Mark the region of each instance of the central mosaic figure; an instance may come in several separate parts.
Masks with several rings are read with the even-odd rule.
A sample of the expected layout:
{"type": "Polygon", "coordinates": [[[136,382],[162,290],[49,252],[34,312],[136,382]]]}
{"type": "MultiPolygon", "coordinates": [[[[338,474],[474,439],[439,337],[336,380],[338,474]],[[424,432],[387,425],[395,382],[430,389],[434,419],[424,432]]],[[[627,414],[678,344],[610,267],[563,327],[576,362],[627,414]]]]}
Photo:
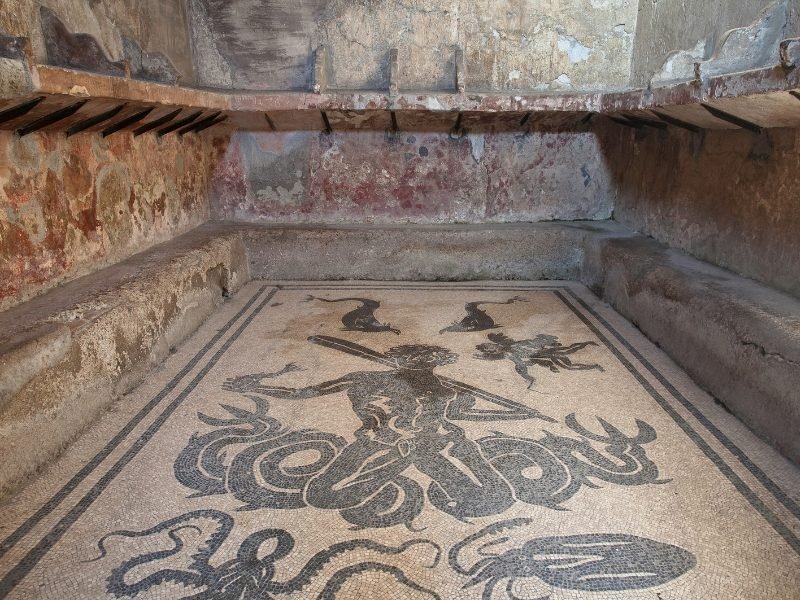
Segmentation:
{"type": "MultiPolygon", "coordinates": [[[[434,367],[455,363],[459,356],[445,348],[425,345],[403,345],[388,350],[382,357],[396,365],[392,370],[355,372],[334,380],[298,389],[262,385],[259,376],[239,378],[230,382],[228,388],[286,400],[299,400],[345,392],[363,425],[355,432],[356,441],[348,445],[321,474],[311,480],[306,492],[307,503],[315,507],[341,510],[351,508],[385,489],[384,495],[396,501],[396,491],[387,485],[392,484],[404,492],[405,498],[396,516],[404,520],[417,514],[422,509],[422,491],[418,483],[401,475],[412,465],[433,480],[428,490],[428,498],[435,507],[460,519],[498,514],[514,503],[512,489],[481,455],[477,444],[465,436],[464,430],[452,421],[491,418],[468,410],[476,398],[446,386],[434,373],[434,367]]],[[[501,418],[529,419],[539,415],[521,406],[519,411],[504,413],[501,418]]]]}
{"type": "Polygon", "coordinates": [[[232,493],[250,507],[298,508],[304,505],[339,511],[346,520],[360,527],[384,527],[411,523],[423,510],[426,498],[437,509],[461,520],[501,514],[518,500],[556,508],[560,502],[574,495],[589,477],[626,485],[658,482],[658,471],[640,446],[655,439],[655,432],[646,424],[638,421],[639,433],[631,438],[601,420],[607,436],[599,436],[583,429],[571,415],[566,423],[581,435],[579,440],[547,434],[541,441],[497,434],[473,441],[456,422],[537,419],[554,422],[532,408],[436,374],[434,368],[456,362],[458,355],[443,347],[427,345],[396,346],[382,354],[341,339],[317,335],[308,341],[386,365],[390,370],[353,372],[332,380],[299,388],[272,385],[265,381],[299,369],[291,364],[278,372],[247,375],[226,380],[223,388],[245,395],[257,404],[254,413],[226,407],[236,417],[227,421],[201,416],[202,420],[224,428],[192,439],[174,466],[178,480],[202,493],[232,493]],[[362,424],[354,433],[355,440],[349,444],[336,435],[313,430],[289,431],[268,414],[267,397],[293,402],[339,393],[344,391],[362,424]],[[289,457],[314,450],[318,458],[309,464],[288,466],[289,457]],[[431,480],[426,490],[406,473],[411,466],[431,480]],[[247,444],[228,465],[223,458],[225,448],[247,444]],[[591,439],[604,443],[608,457],[589,444],[591,439]],[[534,465],[542,475],[533,479],[525,475],[534,465]]]}

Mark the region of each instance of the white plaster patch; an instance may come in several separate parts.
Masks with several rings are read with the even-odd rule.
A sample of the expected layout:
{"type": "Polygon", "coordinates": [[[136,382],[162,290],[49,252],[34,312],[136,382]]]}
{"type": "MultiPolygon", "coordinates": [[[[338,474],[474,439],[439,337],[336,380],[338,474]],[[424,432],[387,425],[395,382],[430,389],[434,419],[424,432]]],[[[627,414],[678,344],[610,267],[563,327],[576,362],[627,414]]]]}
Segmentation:
{"type": "Polygon", "coordinates": [[[571,63],[574,64],[587,60],[593,53],[592,49],[582,44],[574,37],[560,34],[558,36],[558,49],[563,52],[566,53],[571,63]]]}
{"type": "Polygon", "coordinates": [[[84,86],[74,85],[69,90],[68,94],[72,96],[85,97],[89,97],[90,95],[86,87],[84,86]]]}
{"type": "Polygon", "coordinates": [[[484,154],[485,144],[485,138],[484,134],[468,134],[467,136],[471,145],[471,153],[474,160],[479,164],[484,154]]]}
{"type": "Polygon", "coordinates": [[[289,206],[298,204],[304,196],[305,190],[304,186],[297,180],[290,191],[282,186],[265,188],[257,191],[256,195],[261,203],[266,203],[272,205],[285,206],[289,206]]]}
{"type": "Polygon", "coordinates": [[[570,89],[573,87],[572,82],[570,78],[566,73],[562,73],[559,77],[555,79],[551,82],[549,87],[552,89],[562,89],[566,88],[570,89]]]}
{"type": "Polygon", "coordinates": [[[441,111],[445,109],[441,104],[436,97],[428,96],[425,103],[428,110],[437,111],[441,111]]]}

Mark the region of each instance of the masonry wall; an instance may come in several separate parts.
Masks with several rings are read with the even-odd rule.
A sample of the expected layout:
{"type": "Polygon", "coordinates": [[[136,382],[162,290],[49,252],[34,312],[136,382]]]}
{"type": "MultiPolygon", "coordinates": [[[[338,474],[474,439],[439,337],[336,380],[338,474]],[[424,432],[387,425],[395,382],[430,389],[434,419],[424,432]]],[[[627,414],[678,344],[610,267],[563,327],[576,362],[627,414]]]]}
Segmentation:
{"type": "Polygon", "coordinates": [[[495,222],[606,219],[612,215],[613,192],[597,139],[590,133],[536,132],[471,134],[460,138],[441,133],[405,132],[393,141],[382,132],[345,132],[329,134],[315,132],[235,134],[213,181],[212,213],[214,217],[254,222],[325,223],[384,223],[495,222]]]}
{"type": "Polygon", "coordinates": [[[764,139],[744,130],[707,132],[702,136],[673,128],[663,131],[648,129],[637,131],[614,125],[600,131],[600,140],[611,171],[616,191],[615,220],[671,246],[685,250],[697,257],[800,297],[800,167],[800,131],[793,129],[771,129],[764,139]]]}
{"type": "Polygon", "coordinates": [[[306,89],[310,86],[314,51],[321,45],[327,46],[332,63],[330,87],[349,89],[388,89],[388,50],[398,47],[401,88],[438,90],[454,88],[454,47],[461,46],[465,53],[468,90],[524,90],[620,88],[628,84],[637,10],[637,0],[419,0],[415,2],[344,0],[189,0],[196,69],[199,80],[206,85],[253,89],[306,89]]]}
{"type": "MultiPolygon", "coordinates": [[[[800,4],[795,0],[654,0],[641,0],[637,21],[632,63],[631,82],[633,86],[645,86],[654,73],[659,71],[673,52],[684,51],[694,54],[694,60],[701,61],[711,59],[715,52],[719,52],[726,32],[738,28],[744,28],[755,24],[768,12],[786,12],[778,25],[782,31],[778,38],[800,36],[800,4]]],[[[754,51],[735,51],[744,62],[753,57],[754,51]]],[[[751,45],[758,46],[758,27],[754,27],[753,36],[747,36],[751,45]]],[[[771,65],[779,62],[776,44],[772,44],[771,65]]]]}
{"type": "Polygon", "coordinates": [[[105,139],[97,135],[78,135],[68,138],[62,133],[43,133],[17,138],[12,131],[0,131],[0,310],[13,306],[60,283],[97,270],[197,226],[208,219],[208,179],[224,141],[194,136],[168,137],[159,142],[153,135],[134,139],[129,133],[115,135],[105,139]]]}
{"type": "Polygon", "coordinates": [[[124,56],[124,37],[134,40],[146,52],[165,54],[180,75],[183,83],[191,83],[195,80],[186,8],[182,0],[4,0],[0,12],[0,28],[13,36],[29,37],[36,62],[47,64],[47,58],[40,17],[40,5],[51,9],[64,24],[70,32],[91,34],[111,61],[120,61],[124,56]]]}

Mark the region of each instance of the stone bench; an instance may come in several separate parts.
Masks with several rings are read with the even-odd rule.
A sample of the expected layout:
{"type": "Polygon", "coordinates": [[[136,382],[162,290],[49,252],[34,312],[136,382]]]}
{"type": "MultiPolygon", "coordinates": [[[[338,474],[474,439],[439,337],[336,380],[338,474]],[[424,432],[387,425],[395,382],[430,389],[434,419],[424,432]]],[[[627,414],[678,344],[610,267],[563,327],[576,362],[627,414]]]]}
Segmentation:
{"type": "Polygon", "coordinates": [[[588,238],[581,280],[656,343],[699,384],[759,435],[796,463],[800,463],[800,300],[791,296],[668,248],[650,239],[634,234],[599,233],[588,238]]]}
{"type": "Polygon", "coordinates": [[[250,279],[245,250],[239,235],[198,229],[116,265],[71,282],[0,314],[0,457],[0,492],[6,491],[54,457],[116,399],[139,384],[147,373],[198,327],[226,297],[250,279]]]}

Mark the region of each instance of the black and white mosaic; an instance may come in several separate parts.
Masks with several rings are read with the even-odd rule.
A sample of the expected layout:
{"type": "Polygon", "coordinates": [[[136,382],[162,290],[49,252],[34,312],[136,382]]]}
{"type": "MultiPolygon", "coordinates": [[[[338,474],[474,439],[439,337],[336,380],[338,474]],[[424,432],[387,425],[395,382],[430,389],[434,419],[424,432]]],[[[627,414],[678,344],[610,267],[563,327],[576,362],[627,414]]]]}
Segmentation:
{"type": "Polygon", "coordinates": [[[800,587],[800,474],[720,409],[631,327],[579,286],[570,284],[296,284],[251,284],[216,316],[154,376],[75,444],[56,465],[12,500],[0,516],[0,598],[176,598],[213,599],[279,598],[596,599],[792,599],[800,587]]]}
{"type": "Polygon", "coordinates": [[[325,580],[319,599],[333,599],[346,580],[366,572],[386,572],[406,588],[439,598],[436,593],[417,584],[399,567],[379,561],[381,555],[400,555],[416,545],[427,545],[434,551],[435,557],[430,565],[419,565],[418,568],[434,568],[439,562],[442,548],[426,539],[412,539],[396,547],[385,546],[367,539],[358,539],[336,544],[314,555],[295,576],[284,581],[276,580],[276,563],[291,554],[295,546],[295,539],[287,530],[278,528],[263,529],[247,536],[238,547],[234,558],[217,564],[210,563],[232,532],[236,520],[230,515],[219,510],[198,510],[166,521],[145,531],[117,531],[106,535],[98,543],[100,554],[95,561],[106,557],[105,543],[111,537],[135,538],[168,537],[172,547],[131,557],[113,569],[107,580],[107,592],[118,598],[133,597],[169,582],[203,591],[189,594],[194,599],[223,600],[268,599],[300,592],[331,563],[340,562],[339,568],[325,580]],[[193,547],[188,548],[181,532],[191,529],[197,533],[193,547]],[[358,550],[378,556],[373,561],[360,561],[358,550]],[[187,555],[192,559],[183,564],[169,560],[179,554],[187,555]],[[142,566],[150,567],[149,574],[136,576],[142,566]]]}
{"type": "Polygon", "coordinates": [[[375,317],[375,312],[380,306],[380,302],[371,299],[350,297],[330,299],[309,295],[305,298],[305,302],[319,301],[330,303],[349,302],[347,303],[357,302],[359,306],[343,315],[341,321],[343,326],[342,331],[357,331],[374,333],[389,332],[400,335],[401,331],[393,327],[387,323],[382,323],[375,317]]]}
{"type": "Polygon", "coordinates": [[[591,364],[573,363],[569,356],[589,346],[597,346],[596,342],[592,341],[579,342],[564,346],[557,336],[546,334],[538,334],[534,338],[517,341],[503,334],[488,334],[489,342],[480,344],[476,347],[478,351],[476,358],[489,361],[507,359],[512,362],[518,375],[528,382],[528,389],[532,387],[536,380],[530,372],[532,367],[544,367],[557,374],[561,369],[570,370],[593,370],[604,371],[603,367],[598,364],[591,364]]]}
{"type": "Polygon", "coordinates": [[[434,374],[435,367],[455,362],[459,356],[442,347],[421,345],[396,346],[382,354],[337,338],[314,338],[310,341],[386,364],[390,370],[353,372],[329,381],[298,388],[264,384],[269,380],[300,369],[293,363],[274,373],[260,373],[228,379],[223,387],[247,397],[256,405],[253,410],[224,406],[233,418],[219,419],[200,414],[200,420],[219,429],[193,437],[174,465],[177,480],[203,495],[230,493],[250,508],[292,509],[307,506],[338,510],[343,518],[357,527],[389,527],[403,523],[409,528],[427,503],[461,521],[501,514],[517,501],[556,508],[594,479],[624,485],[660,483],[657,466],[647,458],[643,445],[656,440],[656,432],[646,423],[637,420],[638,432],[630,437],[600,418],[605,435],[593,434],[578,423],[574,414],[566,417],[566,424],[578,435],[575,439],[546,433],[540,440],[520,438],[498,433],[471,441],[458,421],[549,420],[533,409],[434,374]],[[296,431],[270,416],[265,396],[286,401],[299,401],[345,392],[361,424],[350,443],[336,434],[310,430],[296,431]],[[406,473],[413,467],[431,480],[426,490],[406,473]],[[311,462],[286,466],[296,454],[313,454],[311,462]],[[497,406],[497,410],[474,409],[478,398],[497,406]],[[538,477],[525,477],[526,470],[536,468],[538,477]],[[597,450],[591,442],[597,442],[603,450],[597,450]]]}
{"type": "Polygon", "coordinates": [[[479,308],[485,305],[508,305],[518,302],[526,302],[525,298],[519,296],[515,296],[505,301],[480,301],[466,302],[465,307],[466,315],[460,320],[440,330],[440,334],[451,332],[472,332],[489,330],[501,327],[501,325],[496,324],[493,318],[488,314],[486,310],[479,308]]]}
{"type": "Polygon", "coordinates": [[[505,590],[508,598],[516,598],[513,589],[518,580],[535,578],[545,582],[554,588],[593,592],[636,590],[660,586],[685,574],[696,566],[696,558],[689,552],[679,547],[636,536],[623,534],[591,534],[529,538],[514,536],[514,530],[533,524],[531,519],[520,518],[492,524],[458,542],[449,551],[449,565],[457,574],[470,578],[464,588],[483,587],[482,597],[491,598],[497,585],[506,582],[505,590]]]}

